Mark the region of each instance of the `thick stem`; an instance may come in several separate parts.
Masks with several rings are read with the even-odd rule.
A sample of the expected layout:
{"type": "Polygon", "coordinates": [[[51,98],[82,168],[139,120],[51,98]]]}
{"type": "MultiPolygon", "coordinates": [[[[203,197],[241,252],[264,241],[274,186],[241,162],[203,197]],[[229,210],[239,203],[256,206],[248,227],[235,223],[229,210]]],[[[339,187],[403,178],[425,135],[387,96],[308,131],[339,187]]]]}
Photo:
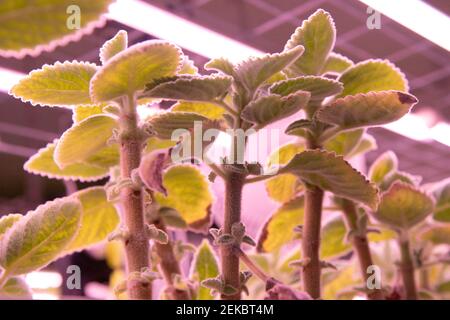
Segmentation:
{"type": "MultiPolygon", "coordinates": [[[[136,190],[131,187],[125,187],[121,193],[120,202],[123,212],[124,222],[129,232],[129,236],[125,242],[127,273],[139,272],[144,268],[148,268],[150,264],[149,255],[149,242],[146,233],[143,212],[143,203],[142,190],[136,190]]],[[[129,96],[125,102],[123,107],[124,111],[120,119],[120,165],[122,178],[131,178],[131,172],[139,167],[141,157],[142,141],[137,122],[137,117],[134,105],[134,96],[129,96]]],[[[128,294],[131,299],[151,299],[151,284],[136,280],[130,280],[128,284],[128,294]]]]}
{"type": "MultiPolygon", "coordinates": [[[[229,172],[225,180],[225,207],[223,231],[225,233],[231,234],[232,225],[236,223],[240,222],[241,212],[241,203],[242,191],[244,184],[245,176],[239,173],[233,172],[229,172]]],[[[221,246],[221,268],[223,281],[237,289],[238,289],[238,293],[231,295],[221,295],[222,300],[238,300],[241,298],[240,287],[239,258],[234,252],[232,244],[227,246],[221,246]]]]}
{"type": "MultiPolygon", "coordinates": [[[[168,244],[155,243],[154,245],[156,249],[157,254],[160,259],[159,266],[169,290],[168,294],[175,300],[189,300],[190,298],[189,292],[185,290],[180,290],[175,288],[173,280],[176,275],[182,276],[180,267],[179,262],[176,258],[173,248],[173,243],[169,240],[168,244]]],[[[155,223],[156,227],[164,231],[166,231],[165,225],[161,220],[155,223]]]]}
{"type": "Polygon", "coordinates": [[[414,275],[415,270],[411,252],[409,237],[407,234],[400,236],[399,242],[401,257],[400,270],[402,275],[404,288],[406,295],[406,300],[417,300],[418,298],[416,283],[415,278],[415,273],[414,275]]]}
{"type": "MultiPolygon", "coordinates": [[[[358,259],[360,267],[361,276],[365,284],[365,288],[369,290],[368,283],[372,274],[368,273],[369,267],[373,265],[373,262],[368,240],[366,233],[359,232],[358,227],[358,218],[355,205],[352,201],[344,199],[342,201],[342,205],[345,219],[350,230],[353,234],[351,238],[352,243],[353,247],[358,259]]],[[[384,298],[381,288],[370,290],[367,295],[368,299],[373,300],[383,300],[384,298]]]]}

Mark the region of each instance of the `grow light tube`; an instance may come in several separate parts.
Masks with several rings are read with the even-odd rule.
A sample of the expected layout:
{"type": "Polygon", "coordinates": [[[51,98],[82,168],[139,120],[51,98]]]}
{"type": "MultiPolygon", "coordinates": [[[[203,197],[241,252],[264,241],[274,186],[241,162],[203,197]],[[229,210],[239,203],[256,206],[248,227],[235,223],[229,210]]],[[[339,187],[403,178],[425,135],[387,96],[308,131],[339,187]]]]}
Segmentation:
{"type": "Polygon", "coordinates": [[[19,80],[23,78],[25,75],[16,71],[0,67],[0,91],[7,92],[12,88],[12,86],[19,82],[19,80]]]}
{"type": "Polygon", "coordinates": [[[421,0],[359,0],[370,7],[392,19],[432,42],[449,51],[450,51],[450,38],[448,34],[450,27],[450,17],[444,13],[433,7],[421,0]]]}

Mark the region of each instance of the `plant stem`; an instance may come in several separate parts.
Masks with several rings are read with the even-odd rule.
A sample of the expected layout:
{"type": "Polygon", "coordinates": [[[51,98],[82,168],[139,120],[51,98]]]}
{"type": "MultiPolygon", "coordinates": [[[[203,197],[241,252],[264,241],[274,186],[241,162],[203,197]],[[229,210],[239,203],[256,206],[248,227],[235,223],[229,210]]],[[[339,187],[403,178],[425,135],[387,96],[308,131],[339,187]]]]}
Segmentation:
{"type": "MultiPolygon", "coordinates": [[[[361,276],[365,284],[364,288],[368,289],[368,282],[371,275],[367,271],[369,267],[373,265],[373,262],[368,240],[366,233],[359,232],[358,223],[358,218],[355,205],[352,201],[346,199],[342,199],[342,204],[344,216],[348,226],[350,230],[348,231],[353,231],[353,235],[351,239],[353,246],[359,261],[361,276]]],[[[383,300],[384,298],[381,288],[379,289],[373,289],[369,291],[367,295],[368,299],[373,300],[383,300]]]]}
{"type": "Polygon", "coordinates": [[[4,285],[5,285],[9,278],[9,274],[5,271],[4,270],[0,276],[0,288],[1,290],[4,285]]]}
{"type": "Polygon", "coordinates": [[[418,298],[416,283],[415,278],[415,273],[414,275],[415,270],[413,260],[411,254],[409,236],[405,231],[405,234],[401,235],[399,240],[399,244],[401,256],[401,261],[400,268],[403,280],[404,289],[406,294],[406,300],[417,300],[418,298]]]}
{"type": "MultiPolygon", "coordinates": [[[[146,235],[143,211],[143,203],[142,190],[136,190],[131,187],[125,187],[121,193],[120,202],[123,212],[124,220],[130,236],[125,241],[127,272],[139,272],[144,268],[149,268],[149,242],[146,235]]],[[[120,166],[122,179],[131,178],[131,172],[139,167],[141,157],[142,141],[141,135],[137,123],[137,117],[134,96],[130,94],[124,102],[123,109],[124,109],[119,122],[120,132],[120,166]]],[[[128,291],[130,299],[151,299],[151,284],[131,279],[128,283],[128,291]]]]}
{"type": "MultiPolygon", "coordinates": [[[[244,184],[245,177],[243,174],[229,171],[225,180],[225,207],[223,232],[226,233],[231,234],[232,225],[239,222],[241,217],[241,205],[242,191],[244,184]]],[[[239,257],[233,253],[233,245],[228,245],[226,246],[221,246],[221,267],[223,281],[227,284],[232,286],[238,290],[238,293],[231,295],[221,295],[222,300],[239,300],[241,297],[240,286],[239,257]]]]}
{"type": "MultiPolygon", "coordinates": [[[[155,242],[156,251],[160,259],[159,267],[164,277],[164,279],[169,289],[169,293],[172,299],[177,300],[189,300],[190,298],[189,292],[186,290],[180,290],[174,287],[174,277],[177,275],[182,275],[179,263],[175,256],[173,248],[173,243],[169,240],[168,244],[163,244],[155,242]]],[[[161,230],[166,231],[163,221],[159,220],[160,221],[155,222],[155,226],[161,230]]]]}
{"type": "Polygon", "coordinates": [[[271,277],[267,276],[257,265],[256,266],[242,249],[235,247],[234,249],[235,253],[250,270],[253,274],[254,274],[264,282],[267,282],[270,278],[271,277]]]}

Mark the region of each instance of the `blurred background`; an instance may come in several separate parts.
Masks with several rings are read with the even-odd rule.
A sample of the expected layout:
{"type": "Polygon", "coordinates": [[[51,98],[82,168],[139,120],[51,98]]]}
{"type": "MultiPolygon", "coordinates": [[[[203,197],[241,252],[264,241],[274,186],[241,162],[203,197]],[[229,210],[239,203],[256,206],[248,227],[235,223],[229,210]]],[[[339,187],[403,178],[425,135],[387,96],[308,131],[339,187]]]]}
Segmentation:
{"type": "MultiPolygon", "coordinates": [[[[38,150],[57,137],[71,125],[71,111],[59,108],[35,107],[7,95],[8,84],[12,78],[25,74],[43,65],[66,60],[90,61],[99,64],[98,48],[121,29],[128,31],[130,45],[145,40],[161,37],[161,31],[166,31],[175,39],[167,39],[176,42],[191,41],[189,49],[185,51],[202,71],[202,65],[210,59],[201,52],[207,43],[201,38],[192,40],[188,30],[177,28],[176,19],[180,17],[218,34],[239,41],[234,53],[247,49],[268,52],[278,52],[282,50],[286,41],[303,20],[319,8],[327,10],[334,18],[337,29],[337,41],[335,51],[344,55],[356,62],[372,58],[389,59],[401,69],[409,80],[410,91],[421,100],[410,117],[387,128],[377,128],[369,131],[377,139],[378,149],[369,153],[364,161],[367,166],[383,151],[392,150],[398,154],[400,169],[423,177],[423,182],[432,182],[450,176],[450,54],[449,50],[450,30],[434,30],[436,34],[444,34],[443,42],[432,41],[411,30],[411,25],[406,26],[397,22],[403,18],[418,19],[413,1],[400,12],[381,16],[379,28],[369,29],[367,21],[371,14],[365,1],[351,0],[125,0],[116,3],[105,25],[80,40],[35,57],[26,56],[22,59],[0,58],[1,73],[0,86],[0,214],[12,212],[24,213],[45,201],[83,187],[74,183],[51,180],[26,173],[22,168],[25,161],[38,150]],[[151,20],[160,21],[158,26],[152,27],[151,20]],[[171,13],[175,16],[158,16],[162,13],[171,13]]],[[[94,255],[80,254],[58,262],[49,269],[56,269],[75,263],[83,269],[83,282],[107,282],[109,269],[103,259],[96,259],[94,255]]],[[[265,203],[257,203],[250,198],[244,205],[244,210],[260,210],[261,214],[254,223],[260,225],[273,206],[265,203]]],[[[427,0],[423,2],[450,17],[450,0],[427,0]]],[[[264,186],[256,186],[252,193],[264,192],[264,186]]],[[[66,294],[82,294],[83,290],[76,292],[72,290],[66,294]]],[[[219,194],[216,205],[221,206],[219,194]]],[[[426,21],[432,27],[433,21],[426,21]]],[[[380,1],[386,3],[396,1],[380,1]]]]}

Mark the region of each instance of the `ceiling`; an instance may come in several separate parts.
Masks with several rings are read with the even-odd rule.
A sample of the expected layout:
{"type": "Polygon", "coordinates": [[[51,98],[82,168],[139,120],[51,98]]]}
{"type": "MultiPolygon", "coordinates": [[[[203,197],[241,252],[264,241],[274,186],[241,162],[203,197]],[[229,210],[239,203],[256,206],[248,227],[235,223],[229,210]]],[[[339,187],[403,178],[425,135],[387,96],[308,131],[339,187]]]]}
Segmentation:
{"type": "MultiPolygon", "coordinates": [[[[450,53],[412,32],[386,17],[382,17],[380,30],[369,30],[366,25],[367,16],[366,6],[356,0],[310,0],[306,1],[292,0],[145,0],[150,3],[261,50],[269,52],[277,52],[283,49],[285,42],[299,24],[318,8],[322,8],[330,12],[334,18],[338,32],[335,51],[345,55],[355,61],[373,58],[387,58],[400,67],[410,81],[411,92],[419,98],[420,102],[414,110],[432,121],[444,121],[448,123],[450,119],[450,53]]],[[[35,189],[42,187],[44,179],[34,177],[22,172],[22,166],[27,157],[56,137],[70,125],[71,119],[69,110],[33,107],[0,92],[0,160],[2,165],[0,169],[0,197],[14,197],[25,194],[30,198],[45,197],[45,192],[53,192],[54,185],[45,182],[44,195],[40,192],[36,195],[35,189]]],[[[450,167],[448,163],[450,148],[437,142],[420,142],[411,140],[378,127],[371,132],[377,138],[379,149],[367,155],[369,164],[380,153],[388,149],[394,150],[400,157],[400,169],[424,176],[424,181],[433,181],[450,176],[450,167]]],[[[98,48],[119,30],[124,29],[129,32],[130,44],[152,38],[147,34],[129,28],[114,21],[108,21],[103,28],[96,29],[92,35],[86,36],[79,41],[33,58],[27,57],[21,60],[0,58],[0,66],[26,73],[46,63],[73,59],[98,62],[98,48]]],[[[427,0],[428,3],[450,15],[450,0],[427,0]]],[[[208,59],[191,54],[197,65],[202,66],[208,59]]]]}

